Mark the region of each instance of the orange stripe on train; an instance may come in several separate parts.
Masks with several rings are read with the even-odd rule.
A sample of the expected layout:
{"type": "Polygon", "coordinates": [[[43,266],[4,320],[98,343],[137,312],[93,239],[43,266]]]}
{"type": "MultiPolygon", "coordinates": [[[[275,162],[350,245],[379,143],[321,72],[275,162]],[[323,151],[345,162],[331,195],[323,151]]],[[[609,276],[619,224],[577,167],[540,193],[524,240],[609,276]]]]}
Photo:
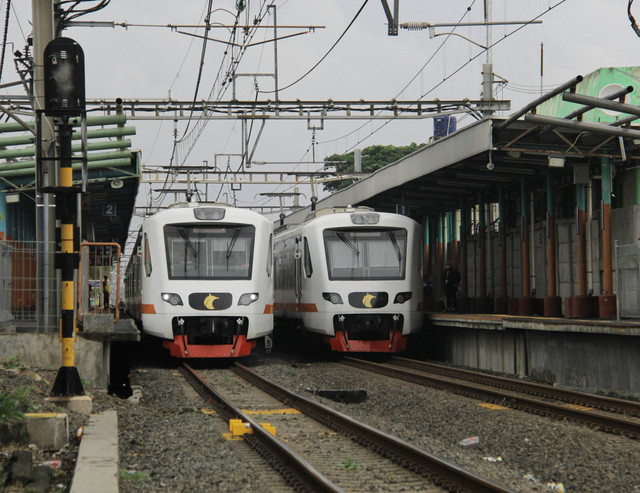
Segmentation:
{"type": "Polygon", "coordinates": [[[156,314],[155,308],[153,304],[142,304],[142,313],[147,314],[156,314]]]}

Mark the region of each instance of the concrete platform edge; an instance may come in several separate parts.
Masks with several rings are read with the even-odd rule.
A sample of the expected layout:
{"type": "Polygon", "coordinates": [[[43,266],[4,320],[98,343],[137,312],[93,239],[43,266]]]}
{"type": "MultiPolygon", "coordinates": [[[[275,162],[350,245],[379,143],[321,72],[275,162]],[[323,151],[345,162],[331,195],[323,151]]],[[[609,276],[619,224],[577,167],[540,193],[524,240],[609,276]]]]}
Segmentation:
{"type": "Polygon", "coordinates": [[[73,478],[70,493],[85,493],[89,491],[93,493],[118,493],[118,471],[119,463],[117,414],[115,410],[109,410],[99,414],[92,415],[84,431],[73,478]]]}

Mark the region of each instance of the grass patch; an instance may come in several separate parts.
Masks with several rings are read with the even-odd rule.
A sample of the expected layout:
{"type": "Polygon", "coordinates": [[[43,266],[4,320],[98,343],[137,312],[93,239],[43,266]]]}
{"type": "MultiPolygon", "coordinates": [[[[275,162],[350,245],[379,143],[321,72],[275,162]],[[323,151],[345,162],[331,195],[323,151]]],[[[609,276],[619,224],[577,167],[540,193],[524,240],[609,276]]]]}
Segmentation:
{"type": "Polygon", "coordinates": [[[119,474],[119,478],[134,481],[143,481],[149,479],[149,474],[141,471],[131,471],[123,469],[120,469],[119,474]]]}
{"type": "Polygon", "coordinates": [[[8,395],[0,394],[0,423],[6,423],[19,420],[24,419],[24,414],[20,410],[18,401],[13,397],[8,395]]]}
{"type": "Polygon", "coordinates": [[[343,466],[345,470],[353,470],[357,469],[357,464],[352,460],[350,459],[348,460],[342,464],[342,468],[343,466]]]}
{"type": "Polygon", "coordinates": [[[3,366],[7,369],[12,369],[25,368],[25,365],[21,362],[17,356],[14,356],[3,362],[3,366]]]}

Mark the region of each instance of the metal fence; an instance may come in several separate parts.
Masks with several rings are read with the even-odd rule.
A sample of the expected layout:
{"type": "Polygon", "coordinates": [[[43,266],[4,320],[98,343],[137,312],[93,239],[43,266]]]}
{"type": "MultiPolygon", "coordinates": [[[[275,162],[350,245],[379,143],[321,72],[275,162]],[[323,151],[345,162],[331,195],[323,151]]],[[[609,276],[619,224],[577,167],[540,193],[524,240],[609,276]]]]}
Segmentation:
{"type": "Polygon", "coordinates": [[[629,245],[618,245],[616,241],[615,248],[616,274],[616,285],[618,308],[618,314],[620,318],[636,318],[640,317],[640,243],[629,245]]]}
{"type": "Polygon", "coordinates": [[[60,286],[55,277],[57,275],[54,269],[54,278],[47,278],[45,274],[38,272],[38,256],[51,257],[47,254],[55,250],[55,242],[17,241],[7,240],[0,242],[0,323],[10,323],[17,327],[35,327],[39,330],[57,330],[57,320],[59,316],[59,296],[60,286]]]}

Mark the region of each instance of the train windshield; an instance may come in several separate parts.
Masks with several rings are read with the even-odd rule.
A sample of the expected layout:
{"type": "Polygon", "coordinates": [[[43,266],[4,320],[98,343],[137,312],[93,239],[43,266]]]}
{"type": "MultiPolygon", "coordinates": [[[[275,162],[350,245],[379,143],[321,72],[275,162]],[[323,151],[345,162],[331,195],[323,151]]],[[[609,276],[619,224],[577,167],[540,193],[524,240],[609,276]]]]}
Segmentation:
{"type": "Polygon", "coordinates": [[[323,232],[329,279],[334,280],[390,279],[395,280],[405,279],[407,233],[406,229],[328,229],[323,232]]]}
{"type": "Polygon", "coordinates": [[[182,280],[251,279],[253,248],[255,229],[252,225],[181,225],[166,225],[164,229],[169,279],[182,280]]]}

